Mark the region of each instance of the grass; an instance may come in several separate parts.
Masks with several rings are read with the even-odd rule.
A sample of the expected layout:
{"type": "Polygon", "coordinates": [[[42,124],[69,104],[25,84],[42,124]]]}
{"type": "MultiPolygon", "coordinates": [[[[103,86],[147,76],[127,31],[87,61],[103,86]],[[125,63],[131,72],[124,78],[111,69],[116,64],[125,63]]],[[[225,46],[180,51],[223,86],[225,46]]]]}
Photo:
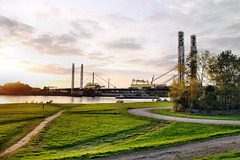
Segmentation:
{"type": "Polygon", "coordinates": [[[211,119],[228,120],[240,120],[240,114],[224,115],[210,115],[212,116],[206,115],[195,115],[187,114],[179,113],[175,113],[171,112],[171,109],[160,109],[156,110],[152,110],[149,112],[162,115],[172,116],[181,117],[188,118],[205,119],[211,119]]]}
{"type": "Polygon", "coordinates": [[[240,158],[240,149],[236,150],[232,150],[234,151],[225,152],[220,154],[211,155],[209,156],[210,155],[203,157],[205,158],[196,158],[199,160],[239,160],[240,158]]]}
{"type": "Polygon", "coordinates": [[[7,141],[13,136],[17,133],[19,133],[22,129],[25,124],[26,126],[26,122],[20,122],[22,123],[18,123],[8,124],[0,125],[0,144],[2,144],[7,141]]]}
{"type": "Polygon", "coordinates": [[[68,106],[62,106],[54,104],[45,104],[44,110],[42,107],[42,104],[0,104],[0,152],[9,147],[18,141],[30,132],[39,124],[43,121],[44,118],[50,116],[63,109],[64,108],[68,108],[68,106]]]}
{"type": "Polygon", "coordinates": [[[35,119],[47,117],[52,115],[58,111],[59,111],[63,108],[58,105],[54,104],[45,104],[43,110],[42,104],[27,104],[21,103],[23,104],[0,104],[0,124],[2,124],[12,122],[18,122],[22,121],[35,119]]]}
{"type": "Polygon", "coordinates": [[[36,119],[29,121],[17,122],[5,124],[1,124],[0,127],[0,152],[5,150],[7,148],[14,144],[18,141],[20,140],[26,135],[34,129],[39,123],[43,121],[43,119],[36,119]]]}
{"type": "Polygon", "coordinates": [[[61,148],[71,146],[94,139],[104,136],[118,133],[127,130],[133,129],[140,126],[145,125],[150,123],[150,121],[139,120],[121,116],[113,113],[105,112],[100,113],[96,112],[92,112],[91,114],[68,114],[60,118],[55,121],[55,125],[51,127],[51,129],[45,137],[43,142],[44,146],[42,147],[51,148],[61,148]]]}
{"type": "Polygon", "coordinates": [[[63,113],[63,115],[50,122],[46,127],[25,146],[18,150],[4,157],[7,159],[79,159],[103,157],[118,154],[153,148],[159,148],[177,145],[187,143],[194,141],[201,141],[229,135],[240,133],[240,126],[224,125],[204,124],[181,122],[171,122],[132,115],[126,112],[130,108],[156,107],[167,106],[172,106],[172,102],[150,102],[146,103],[104,104],[91,104],[77,105],[73,106],[63,113]]]}

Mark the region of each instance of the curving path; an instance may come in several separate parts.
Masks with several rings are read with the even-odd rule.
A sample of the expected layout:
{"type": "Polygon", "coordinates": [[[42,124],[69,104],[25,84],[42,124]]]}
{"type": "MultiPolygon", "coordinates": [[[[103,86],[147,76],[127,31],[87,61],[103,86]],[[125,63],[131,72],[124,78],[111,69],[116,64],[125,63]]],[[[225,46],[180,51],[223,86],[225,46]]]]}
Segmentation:
{"type": "Polygon", "coordinates": [[[219,120],[201,119],[187,118],[177,117],[161,115],[147,112],[150,110],[161,109],[169,109],[173,107],[155,107],[153,108],[146,108],[134,109],[128,110],[128,114],[129,113],[136,115],[158,119],[170,120],[177,121],[189,122],[202,123],[220,124],[235,124],[239,125],[240,123],[240,121],[226,120],[219,120]]]}
{"type": "Polygon", "coordinates": [[[1,152],[0,157],[10,152],[14,151],[18,149],[24,145],[28,143],[29,140],[43,129],[48,122],[52,120],[61,115],[63,111],[66,111],[64,110],[61,111],[56,114],[49,117],[45,118],[46,119],[42,122],[32,131],[19,141],[7,149],[2,153],[1,152]]]}
{"type": "Polygon", "coordinates": [[[236,136],[233,136],[214,139],[203,142],[197,142],[189,143],[181,145],[169,147],[157,149],[152,149],[141,151],[137,151],[132,153],[128,153],[119,155],[114,155],[107,157],[96,159],[99,160],[180,160],[178,159],[184,160],[197,158],[197,157],[209,155],[221,153],[223,152],[235,150],[240,148],[240,135],[236,136]]]}

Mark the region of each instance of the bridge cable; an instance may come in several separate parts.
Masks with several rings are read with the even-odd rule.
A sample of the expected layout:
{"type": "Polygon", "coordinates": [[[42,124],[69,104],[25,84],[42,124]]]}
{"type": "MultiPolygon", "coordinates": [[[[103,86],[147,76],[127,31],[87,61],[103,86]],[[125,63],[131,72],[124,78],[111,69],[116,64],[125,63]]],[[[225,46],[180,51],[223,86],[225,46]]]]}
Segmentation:
{"type": "MultiPolygon", "coordinates": [[[[107,83],[108,85],[108,82],[101,77],[99,75],[95,74],[97,76],[107,83]]],[[[109,84],[111,85],[115,88],[118,88],[116,86],[110,83],[109,84]]]]}
{"type": "Polygon", "coordinates": [[[168,82],[178,76],[179,75],[174,75],[174,76],[164,81],[162,84],[164,84],[168,82]]]}
{"type": "Polygon", "coordinates": [[[101,85],[106,86],[102,83],[101,83],[100,79],[99,81],[95,76],[95,78],[101,85]]]}
{"type": "Polygon", "coordinates": [[[91,74],[90,74],[87,79],[85,79],[83,83],[84,83],[93,75],[91,74]]]}
{"type": "Polygon", "coordinates": [[[160,78],[171,72],[177,68],[178,67],[174,67],[174,68],[167,72],[158,77],[153,80],[154,81],[155,81],[160,78]]]}

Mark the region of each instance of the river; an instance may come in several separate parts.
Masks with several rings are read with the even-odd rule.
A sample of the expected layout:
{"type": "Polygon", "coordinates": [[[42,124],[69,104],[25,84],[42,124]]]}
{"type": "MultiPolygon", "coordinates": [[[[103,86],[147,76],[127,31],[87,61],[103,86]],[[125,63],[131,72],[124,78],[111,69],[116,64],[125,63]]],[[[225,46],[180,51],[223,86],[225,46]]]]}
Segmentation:
{"type": "MultiPolygon", "coordinates": [[[[116,97],[79,97],[61,96],[18,96],[0,95],[0,104],[11,103],[45,103],[51,101],[54,103],[64,103],[77,104],[82,103],[86,104],[93,103],[117,103],[115,102],[119,100],[114,98],[116,97]]],[[[120,99],[127,103],[130,102],[150,102],[153,100],[151,99],[120,99]]],[[[169,100],[169,98],[164,98],[166,97],[160,99],[165,99],[169,100]]]]}

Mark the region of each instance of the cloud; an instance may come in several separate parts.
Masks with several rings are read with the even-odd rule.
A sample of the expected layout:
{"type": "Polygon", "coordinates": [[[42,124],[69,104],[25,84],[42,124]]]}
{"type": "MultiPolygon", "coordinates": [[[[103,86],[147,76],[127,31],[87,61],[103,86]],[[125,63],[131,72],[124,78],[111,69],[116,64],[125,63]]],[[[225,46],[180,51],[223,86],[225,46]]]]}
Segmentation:
{"type": "Polygon", "coordinates": [[[168,67],[172,68],[176,66],[177,62],[177,55],[173,55],[175,56],[167,56],[163,58],[151,59],[139,59],[141,58],[137,59],[132,59],[127,61],[128,64],[139,65],[142,67],[146,68],[150,67],[150,68],[152,67],[157,68],[155,67],[160,68],[170,68],[168,67]]]}
{"type": "Polygon", "coordinates": [[[0,14],[0,28],[2,28],[5,32],[5,37],[6,35],[9,39],[9,35],[11,37],[25,37],[25,36],[33,34],[35,32],[35,28],[33,28],[33,27],[22,23],[13,19],[8,18],[4,16],[1,16],[0,14]]]}
{"type": "Polygon", "coordinates": [[[24,61],[26,60],[19,62],[22,64],[32,64],[32,62],[28,61],[24,61]]]}
{"type": "MultiPolygon", "coordinates": [[[[240,42],[239,44],[240,40],[240,36],[238,37],[226,37],[213,40],[211,42],[215,47],[219,47],[222,51],[225,50],[232,50],[239,51],[240,47],[239,46],[240,42]]],[[[239,52],[237,53],[233,53],[235,54],[239,54],[239,52]]]]}
{"type": "Polygon", "coordinates": [[[42,34],[37,37],[38,38],[33,38],[32,40],[25,42],[23,42],[24,45],[29,46],[35,49],[41,54],[45,54],[57,56],[81,56],[83,55],[82,50],[77,47],[77,41],[73,36],[66,34],[59,35],[47,34],[42,34]]]}
{"type": "Polygon", "coordinates": [[[110,24],[116,27],[116,28],[122,26],[120,27],[124,27],[127,23],[128,25],[132,24],[137,23],[135,22],[137,21],[132,18],[125,16],[123,16],[119,14],[110,14],[106,16],[106,21],[109,21],[109,25],[110,24]]]}
{"type": "Polygon", "coordinates": [[[112,42],[107,43],[106,46],[107,48],[116,49],[121,49],[134,50],[138,50],[143,48],[141,44],[139,42],[138,43],[136,39],[132,38],[122,38],[118,40],[116,40],[112,42]]]}
{"type": "Polygon", "coordinates": [[[82,39],[84,38],[87,39],[93,38],[94,34],[94,32],[102,30],[102,28],[97,25],[99,24],[95,21],[89,20],[76,20],[72,21],[68,24],[70,25],[72,29],[70,33],[75,36],[76,36],[82,39]]]}
{"type": "Polygon", "coordinates": [[[78,41],[72,36],[67,34],[63,34],[57,37],[57,43],[60,44],[64,44],[62,45],[67,44],[72,44],[78,41]]]}
{"type": "Polygon", "coordinates": [[[71,68],[65,68],[55,63],[51,63],[53,64],[39,65],[35,66],[31,68],[26,69],[26,71],[38,73],[52,74],[57,75],[66,75],[71,74],[71,68]]]}
{"type": "Polygon", "coordinates": [[[88,58],[92,60],[94,60],[103,62],[107,63],[106,62],[110,63],[114,63],[115,61],[114,60],[114,56],[108,56],[103,53],[99,51],[98,51],[96,52],[95,52],[88,54],[88,58]]]}

